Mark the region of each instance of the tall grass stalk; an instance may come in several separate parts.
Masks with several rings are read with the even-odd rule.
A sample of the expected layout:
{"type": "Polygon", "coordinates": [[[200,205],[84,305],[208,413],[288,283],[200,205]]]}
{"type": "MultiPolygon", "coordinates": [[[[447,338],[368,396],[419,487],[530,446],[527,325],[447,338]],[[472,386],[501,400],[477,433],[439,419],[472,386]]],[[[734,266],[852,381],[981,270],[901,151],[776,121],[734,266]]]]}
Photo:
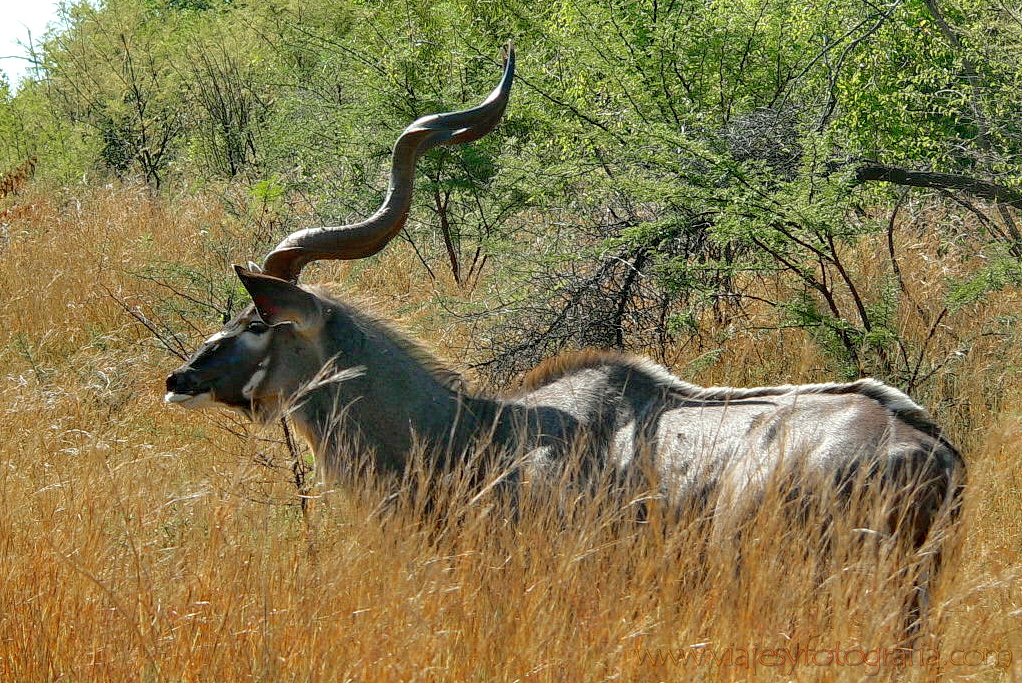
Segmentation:
{"type": "MultiPolygon", "coordinates": [[[[29,210],[6,227],[0,264],[0,435],[0,681],[464,681],[863,680],[930,680],[939,673],[948,679],[1015,680],[1021,677],[1022,477],[1017,455],[1022,437],[1019,332],[1004,320],[1017,316],[1021,292],[1008,288],[946,321],[953,339],[972,339],[967,348],[933,348],[932,353],[957,353],[920,395],[966,452],[971,474],[959,541],[935,592],[933,619],[912,662],[902,652],[906,557],[864,555],[850,544],[819,554],[820,534],[792,527],[780,501],[764,502],[734,544],[712,544],[700,519],[652,515],[644,525],[625,521],[611,498],[581,495],[554,506],[543,492],[524,493],[515,524],[497,496],[464,497],[457,476],[439,485],[421,467],[408,473],[422,485],[449,486],[447,505],[425,509],[410,488],[357,472],[331,490],[318,486],[310,522],[295,497],[291,456],[276,430],[256,431],[229,414],[196,415],[162,406],[163,378],[176,361],[121,305],[151,306],[169,294],[139,272],[172,263],[215,280],[225,261],[252,258],[238,228],[209,197],[160,201],[131,188],[28,197],[29,210]]],[[[827,363],[798,330],[759,332],[749,328],[720,330],[716,364],[697,363],[706,349],[681,350],[672,365],[691,382],[737,384],[825,379],[827,363]]],[[[428,330],[430,293],[419,279],[390,276],[415,271],[414,257],[396,248],[371,267],[330,264],[315,271],[317,280],[342,279],[346,289],[372,291],[377,310],[401,315],[440,352],[463,345],[450,330],[428,330]]],[[[900,269],[920,302],[938,301],[944,286],[971,266],[963,255],[933,257],[941,245],[918,235],[904,239],[900,269]]],[[[881,268],[862,244],[861,268],[881,268]]],[[[193,341],[203,332],[166,318],[193,341]]],[[[905,325],[917,314],[906,304],[905,325]]]]}

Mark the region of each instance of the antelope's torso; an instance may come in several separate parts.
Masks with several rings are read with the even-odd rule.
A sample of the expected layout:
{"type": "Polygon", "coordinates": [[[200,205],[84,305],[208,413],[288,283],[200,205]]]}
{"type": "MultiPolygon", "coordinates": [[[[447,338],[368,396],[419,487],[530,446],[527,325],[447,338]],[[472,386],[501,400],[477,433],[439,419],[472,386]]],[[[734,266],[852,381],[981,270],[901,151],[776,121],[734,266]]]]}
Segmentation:
{"type": "Polygon", "coordinates": [[[956,495],[964,479],[964,463],[959,453],[942,436],[925,411],[900,392],[872,379],[851,383],[750,388],[702,388],[683,382],[654,363],[618,354],[586,354],[530,381],[527,393],[515,399],[536,416],[530,446],[534,448],[534,472],[557,468],[558,458],[569,457],[573,448],[598,461],[584,471],[610,469],[622,480],[654,482],[660,494],[675,505],[701,507],[721,520],[747,515],[772,486],[788,495],[847,496],[858,487],[888,488],[912,487],[916,504],[930,515],[956,495]]]}

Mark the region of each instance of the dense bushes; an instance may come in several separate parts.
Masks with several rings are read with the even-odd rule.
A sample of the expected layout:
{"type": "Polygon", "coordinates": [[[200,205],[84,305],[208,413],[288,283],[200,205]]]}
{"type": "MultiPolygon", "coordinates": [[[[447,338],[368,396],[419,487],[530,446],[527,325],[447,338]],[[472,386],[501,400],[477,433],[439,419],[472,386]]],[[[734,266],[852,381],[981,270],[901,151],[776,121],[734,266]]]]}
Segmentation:
{"type": "Polygon", "coordinates": [[[308,221],[339,222],[371,212],[380,198],[390,142],[413,117],[473,102],[489,89],[498,72],[498,46],[514,38],[521,59],[511,108],[499,131],[473,145],[435,152],[421,163],[415,216],[407,232],[431,276],[443,262],[462,286],[473,288],[484,268],[492,271],[490,301],[500,301],[489,366],[498,376],[566,346],[597,343],[664,352],[680,335],[696,334],[708,314],[718,320],[739,314],[750,299],[776,308],[776,324],[808,328],[845,373],[876,374],[912,388],[926,378],[924,355],[933,351],[940,321],[987,291],[1019,280],[1022,235],[1016,225],[1022,144],[1017,91],[1021,21],[1008,7],[969,1],[944,9],[934,0],[900,0],[884,5],[853,0],[814,5],[778,0],[726,3],[473,2],[392,4],[335,0],[314,5],[292,0],[265,6],[219,1],[108,0],[96,8],[86,3],[64,6],[64,29],[48,36],[41,49],[39,77],[13,94],[0,90],[0,170],[9,171],[37,156],[37,176],[59,183],[116,178],[161,188],[203,184],[247,192],[259,214],[242,214],[282,231],[308,221]],[[863,288],[864,271],[846,262],[848,246],[866,237],[892,235],[907,195],[889,183],[927,187],[980,227],[982,234],[961,234],[948,225],[927,226],[991,264],[972,279],[947,285],[940,301],[916,306],[928,332],[914,339],[892,312],[911,297],[899,277],[895,240],[887,238],[885,286],[863,288]],[[776,282],[774,299],[748,288],[766,278],[776,282]]]}

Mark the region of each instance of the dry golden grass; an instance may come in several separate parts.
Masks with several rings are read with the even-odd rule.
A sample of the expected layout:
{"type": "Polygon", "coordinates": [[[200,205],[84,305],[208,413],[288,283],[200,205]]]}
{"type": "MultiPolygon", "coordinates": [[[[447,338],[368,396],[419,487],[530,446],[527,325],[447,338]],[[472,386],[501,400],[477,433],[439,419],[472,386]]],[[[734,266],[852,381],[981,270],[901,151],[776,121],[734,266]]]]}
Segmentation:
{"type": "MultiPolygon", "coordinates": [[[[890,650],[881,666],[864,665],[900,644],[905,589],[893,561],[866,568],[841,547],[823,564],[809,564],[812,535],[788,533],[776,506],[764,505],[738,550],[707,546],[696,525],[680,524],[666,533],[611,523],[600,505],[580,502],[568,524],[556,515],[525,513],[517,526],[473,509],[455,526],[417,521],[413,504],[386,505],[383,487],[356,483],[318,503],[310,527],[299,514],[289,479],[285,453],[272,430],[256,435],[228,417],[170,409],[161,404],[164,375],[177,364],[120,307],[167,296],[157,285],[131,274],[149,264],[174,263],[215,272],[249,257],[244,239],[219,252],[209,246],[240,232],[215,201],[200,198],[154,201],[135,188],[30,197],[2,233],[0,375],[0,681],[474,681],[859,680],[874,673],[882,680],[930,680],[937,672],[917,660],[939,656],[946,679],[1013,680],[1022,677],[1018,579],[1022,566],[1022,481],[1017,455],[1022,436],[1019,335],[1012,326],[994,324],[1017,314],[1021,292],[1009,289],[945,321],[949,330],[932,353],[953,353],[955,344],[987,326],[999,334],[978,337],[924,389],[923,397],[966,451],[971,477],[959,548],[937,590],[935,616],[916,662],[890,650]],[[794,665],[783,657],[804,650],[794,665]],[[702,666],[679,658],[703,656],[702,666]],[[710,654],[731,663],[712,665],[710,654]]],[[[825,379],[826,363],[800,333],[722,330],[718,362],[688,375],[700,352],[679,355],[673,366],[694,382],[737,384],[825,379]]],[[[411,258],[398,249],[371,267],[334,264],[315,272],[373,294],[375,306],[423,330],[431,316],[411,258]]],[[[901,264],[917,302],[934,307],[947,283],[974,266],[965,258],[936,259],[934,241],[906,227],[901,264]]],[[[883,262],[849,253],[859,268],[883,268],[883,262]]],[[[442,356],[448,329],[429,335],[442,356]]],[[[907,305],[900,313],[908,326],[919,315],[907,305]]]]}

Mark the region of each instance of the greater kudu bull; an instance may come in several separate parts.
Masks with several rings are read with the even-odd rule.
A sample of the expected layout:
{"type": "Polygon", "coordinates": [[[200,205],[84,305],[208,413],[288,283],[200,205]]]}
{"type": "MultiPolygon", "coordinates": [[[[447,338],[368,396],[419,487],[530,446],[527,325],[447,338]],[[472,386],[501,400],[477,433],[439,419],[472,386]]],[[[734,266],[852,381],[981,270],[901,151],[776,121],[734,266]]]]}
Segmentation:
{"type": "Polygon", "coordinates": [[[168,377],[166,401],[191,408],[222,403],[263,422],[286,412],[310,442],[320,469],[328,477],[343,470],[344,444],[357,443],[380,471],[402,471],[414,446],[429,448],[445,466],[467,461],[472,449],[496,447],[535,479],[555,470],[568,455],[581,453],[589,465],[576,471],[613,472],[631,481],[640,470],[657,474],[659,496],[682,505],[698,505],[723,528],[754,508],[770,482],[789,485],[793,495],[816,489],[847,496],[856,483],[887,489],[898,502],[887,517],[912,547],[924,547],[935,521],[957,508],[965,471],[963,460],[925,411],[902,392],[869,378],[854,382],[753,388],[703,388],[688,384],[652,362],[618,353],[588,352],[549,361],[532,372],[519,392],[499,398],[473,393],[418,346],[385,323],[317,289],[296,284],[303,266],[316,259],[360,259],[380,251],[400,230],[409,211],[416,158],[435,146],[465,143],[489,133],[503,115],[512,83],[515,53],[510,49],[501,82],[481,105],[464,111],[426,116],[409,125],[395,144],[389,191],[381,208],[369,219],[353,225],[301,230],[284,239],[266,258],[263,266],[235,267],[254,303],[201,346],[191,359],[168,377]]]}

